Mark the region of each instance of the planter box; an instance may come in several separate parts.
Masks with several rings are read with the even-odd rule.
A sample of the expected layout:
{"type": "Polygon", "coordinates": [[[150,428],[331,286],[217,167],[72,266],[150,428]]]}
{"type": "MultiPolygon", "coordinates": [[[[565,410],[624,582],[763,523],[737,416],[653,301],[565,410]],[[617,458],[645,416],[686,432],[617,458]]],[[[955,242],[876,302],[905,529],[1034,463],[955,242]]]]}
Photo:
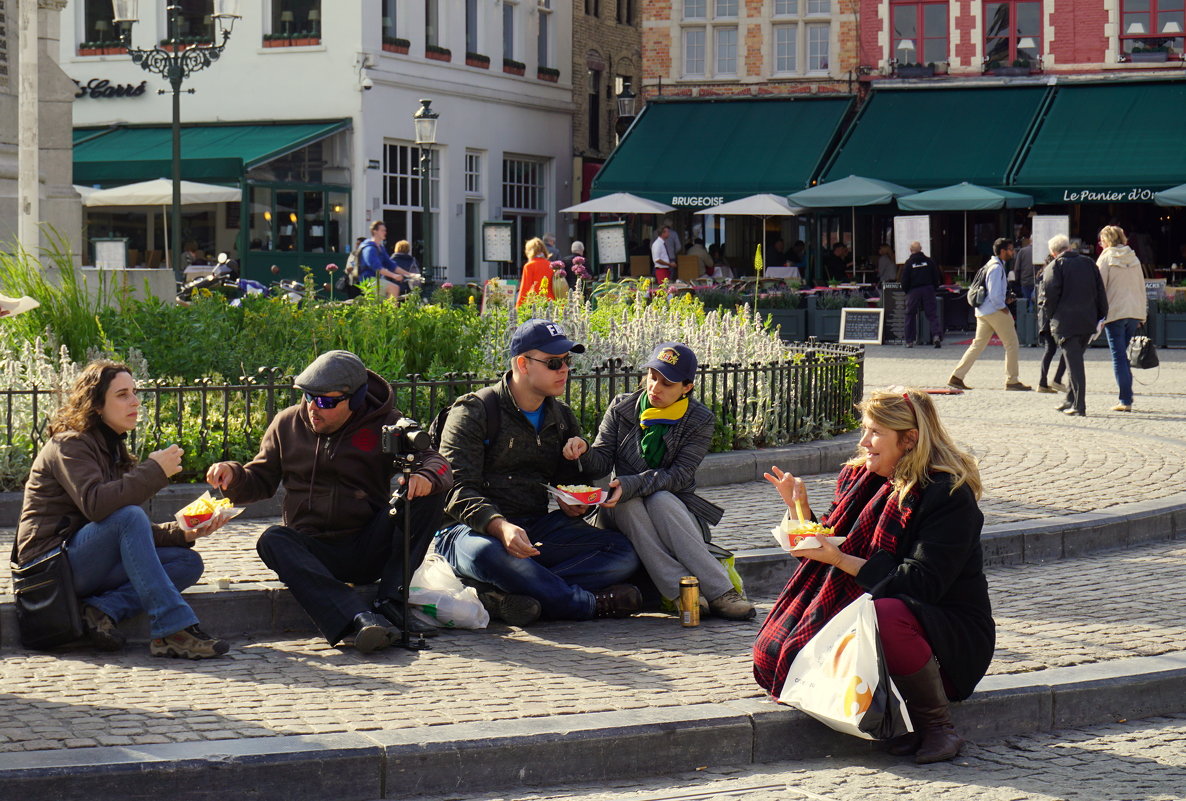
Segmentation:
{"type": "Polygon", "coordinates": [[[805,341],[807,334],[807,312],[805,308],[793,309],[764,309],[758,308],[758,312],[764,319],[769,321],[772,328],[778,326],[781,339],[786,342],[800,342],[805,341]]]}
{"type": "Polygon", "coordinates": [[[525,75],[525,68],[503,64],[503,72],[509,74],[520,76],[525,75]]]}
{"type": "Polygon", "coordinates": [[[1032,71],[1030,67],[1007,66],[1001,66],[990,70],[990,74],[997,76],[1007,77],[1012,76],[1026,76],[1030,75],[1032,71]]]}
{"type": "Polygon", "coordinates": [[[537,73],[537,78],[544,81],[557,83],[559,78],[559,73],[557,72],[538,70],[537,73]]]}
{"type": "Polygon", "coordinates": [[[933,77],[935,73],[934,68],[930,66],[899,66],[896,70],[896,76],[900,78],[907,79],[926,78],[933,77]]]}
{"type": "Polygon", "coordinates": [[[489,69],[490,63],[490,58],[478,58],[467,56],[465,61],[465,65],[483,69],[489,69]]]}
{"type": "Polygon", "coordinates": [[[1186,313],[1159,313],[1155,321],[1156,331],[1155,342],[1161,347],[1186,347],[1186,313]]]}
{"type": "Polygon", "coordinates": [[[408,54],[410,51],[410,45],[404,45],[384,43],[381,48],[387,52],[402,54],[408,54]]]}
{"type": "Polygon", "coordinates": [[[816,305],[816,298],[812,295],[808,300],[806,327],[807,325],[807,337],[814,337],[821,341],[837,342],[839,338],[840,327],[841,309],[819,309],[816,305]]]}
{"type": "Polygon", "coordinates": [[[1168,61],[1168,51],[1158,51],[1156,52],[1135,52],[1127,54],[1130,62],[1137,63],[1158,63],[1168,61]]]}
{"type": "Polygon", "coordinates": [[[437,60],[445,62],[451,62],[451,51],[443,50],[425,50],[425,58],[432,60],[437,60]]]}

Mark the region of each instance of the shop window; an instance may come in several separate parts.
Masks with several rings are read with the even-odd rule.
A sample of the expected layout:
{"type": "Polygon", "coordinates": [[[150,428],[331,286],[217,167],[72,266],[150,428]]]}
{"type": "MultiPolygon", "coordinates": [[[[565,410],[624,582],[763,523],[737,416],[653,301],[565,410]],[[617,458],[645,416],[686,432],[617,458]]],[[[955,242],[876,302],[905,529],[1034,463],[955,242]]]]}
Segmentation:
{"type": "Polygon", "coordinates": [[[683,36],[683,75],[693,77],[702,77],[705,73],[705,29],[701,28],[684,29],[683,36]]]}
{"type": "MultiPolygon", "coordinates": [[[[387,143],[384,148],[383,212],[382,217],[388,228],[387,243],[389,248],[401,240],[408,240],[413,246],[413,255],[423,263],[423,232],[422,223],[423,199],[421,195],[420,149],[412,144],[397,144],[387,143]]],[[[438,204],[439,192],[437,182],[434,178],[428,186],[430,207],[435,209],[438,204]]],[[[433,153],[434,158],[440,158],[440,153],[433,153]]]]}
{"type": "Polygon", "coordinates": [[[893,3],[892,14],[893,34],[890,41],[893,51],[890,55],[901,64],[932,64],[948,60],[948,2],[919,2],[908,0],[893,3]]]}
{"type": "Polygon", "coordinates": [[[1003,2],[986,2],[984,6],[984,23],[985,39],[984,48],[986,69],[1010,66],[1026,66],[1037,63],[1041,52],[1042,31],[1041,18],[1042,3],[1029,0],[1007,0],[1003,2]]]}
{"type": "Polygon", "coordinates": [[[714,28],[715,76],[733,76],[737,74],[737,41],[738,31],[736,27],[721,28],[714,28]]]}
{"type": "Polygon", "coordinates": [[[537,67],[544,68],[551,66],[550,49],[550,27],[552,23],[552,17],[551,0],[538,0],[538,8],[537,67]]]}
{"type": "Polygon", "coordinates": [[[1121,50],[1129,60],[1137,53],[1139,60],[1154,58],[1181,58],[1184,51],[1184,40],[1183,35],[1186,30],[1186,0],[1121,0],[1121,50]]]}
{"type": "Polygon", "coordinates": [[[321,0],[273,0],[270,18],[270,29],[269,38],[276,40],[320,40],[321,0]]]}
{"type": "MultiPolygon", "coordinates": [[[[523,250],[526,240],[543,234],[543,225],[545,218],[546,185],[545,180],[546,162],[535,159],[519,157],[504,157],[503,168],[502,204],[503,208],[502,219],[513,223],[512,240],[515,244],[514,252],[520,260],[523,256],[523,250]]],[[[508,267],[516,276],[519,271],[520,262],[512,262],[508,267]]]]}

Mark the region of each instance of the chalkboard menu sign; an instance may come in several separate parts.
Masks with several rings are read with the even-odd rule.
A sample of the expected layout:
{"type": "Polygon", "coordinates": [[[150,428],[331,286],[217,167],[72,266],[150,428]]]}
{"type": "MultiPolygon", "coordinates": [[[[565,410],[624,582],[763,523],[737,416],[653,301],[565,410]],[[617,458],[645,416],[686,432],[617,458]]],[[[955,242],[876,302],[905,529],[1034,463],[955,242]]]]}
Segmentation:
{"type": "Polygon", "coordinates": [[[1147,299],[1155,301],[1164,299],[1166,295],[1166,279],[1146,279],[1145,286],[1147,299]]]}
{"type": "Polygon", "coordinates": [[[906,313],[905,315],[906,297],[900,282],[885,282],[882,287],[881,296],[886,324],[885,329],[886,338],[893,340],[900,340],[904,339],[906,313]]]}
{"type": "Polygon", "coordinates": [[[843,308],[841,314],[839,342],[851,344],[882,344],[882,328],[884,308],[843,308]]]}

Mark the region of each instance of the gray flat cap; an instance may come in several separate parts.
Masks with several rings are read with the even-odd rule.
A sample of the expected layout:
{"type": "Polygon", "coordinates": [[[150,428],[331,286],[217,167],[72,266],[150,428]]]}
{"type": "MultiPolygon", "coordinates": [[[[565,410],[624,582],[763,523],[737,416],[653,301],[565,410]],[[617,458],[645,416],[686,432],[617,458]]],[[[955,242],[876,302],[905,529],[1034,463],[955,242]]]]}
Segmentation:
{"type": "Polygon", "coordinates": [[[344,393],[351,393],[367,381],[367,371],[359,357],[349,351],[333,350],[320,355],[303,371],[294,380],[295,387],[311,394],[319,395],[337,391],[344,393]]]}

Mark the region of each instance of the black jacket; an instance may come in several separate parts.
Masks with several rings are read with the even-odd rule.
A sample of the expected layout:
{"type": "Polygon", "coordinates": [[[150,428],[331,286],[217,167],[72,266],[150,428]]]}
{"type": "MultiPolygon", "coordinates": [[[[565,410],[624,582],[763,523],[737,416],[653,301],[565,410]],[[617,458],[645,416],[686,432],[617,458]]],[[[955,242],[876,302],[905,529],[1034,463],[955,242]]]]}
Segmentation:
{"type": "Polygon", "coordinates": [[[939,472],[914,501],[915,508],[894,554],[878,550],[857,573],[857,583],[876,597],[898,597],[920,621],[940,665],[956,690],[955,701],[968,697],[988,669],[995,647],[995,632],[980,543],[983,516],[970,489],[965,485],[950,493],[951,476],[939,472]]]}
{"type": "Polygon", "coordinates": [[[1108,311],[1107,295],[1098,269],[1091,259],[1083,255],[1066,251],[1047,266],[1043,272],[1043,289],[1042,298],[1044,317],[1049,320],[1051,332],[1056,340],[1064,340],[1072,336],[1089,335],[1095,331],[1100,320],[1106,319],[1108,311]]]}
{"type": "Polygon", "coordinates": [[[904,263],[901,279],[902,290],[908,292],[912,289],[929,286],[937,290],[941,283],[941,276],[939,268],[931,258],[920,252],[911,254],[904,263]]]}

